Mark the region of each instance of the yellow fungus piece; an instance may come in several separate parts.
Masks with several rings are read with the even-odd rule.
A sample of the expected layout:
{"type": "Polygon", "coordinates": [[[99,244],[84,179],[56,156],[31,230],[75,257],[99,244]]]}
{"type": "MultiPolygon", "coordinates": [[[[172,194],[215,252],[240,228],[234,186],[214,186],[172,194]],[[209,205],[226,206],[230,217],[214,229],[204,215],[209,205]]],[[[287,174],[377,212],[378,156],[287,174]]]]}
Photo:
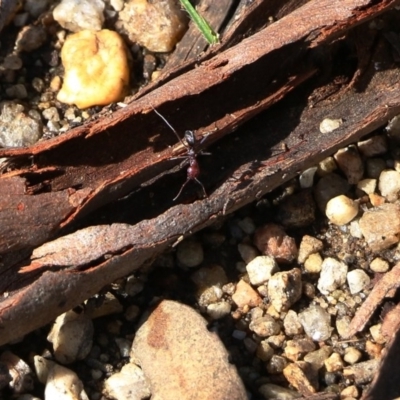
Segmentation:
{"type": "Polygon", "coordinates": [[[122,39],[115,31],[105,30],[95,32],[84,30],[69,36],[65,42],[61,52],[61,57],[65,72],[63,85],[57,96],[58,101],[68,104],[75,104],[81,109],[96,105],[106,105],[112,102],[122,100],[126,94],[129,82],[129,71],[126,50],[122,39]]]}

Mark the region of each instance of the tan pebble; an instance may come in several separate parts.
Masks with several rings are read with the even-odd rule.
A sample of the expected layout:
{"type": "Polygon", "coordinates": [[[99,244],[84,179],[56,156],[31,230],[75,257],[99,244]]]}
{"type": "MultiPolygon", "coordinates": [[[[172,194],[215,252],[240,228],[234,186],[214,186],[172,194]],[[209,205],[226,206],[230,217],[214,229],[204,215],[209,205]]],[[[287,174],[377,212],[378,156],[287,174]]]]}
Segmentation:
{"type": "Polygon", "coordinates": [[[312,367],[316,372],[324,366],[324,361],[329,357],[332,352],[332,348],[329,346],[324,346],[319,349],[311,352],[305,355],[304,357],[304,361],[308,362],[312,367]]]}
{"type": "Polygon", "coordinates": [[[385,203],[385,198],[375,193],[371,193],[370,195],[369,193],[369,199],[371,203],[374,207],[376,207],[380,206],[385,203]]]}
{"type": "Polygon", "coordinates": [[[327,371],[330,372],[334,372],[342,370],[344,365],[341,356],[337,353],[332,353],[330,357],[327,359],[326,359],[324,363],[327,371]]]}
{"type": "Polygon", "coordinates": [[[351,320],[350,317],[346,316],[344,316],[336,319],[336,328],[341,338],[347,338],[350,330],[350,324],[351,320]]]}
{"type": "Polygon", "coordinates": [[[60,90],[62,82],[61,79],[61,77],[57,75],[58,76],[53,77],[50,83],[50,89],[54,92],[56,92],[60,90]]]}
{"type": "Polygon", "coordinates": [[[331,156],[329,156],[318,164],[317,174],[321,177],[329,174],[333,172],[337,169],[337,165],[335,159],[331,156]]]}
{"type": "Polygon", "coordinates": [[[61,58],[65,70],[64,83],[57,97],[58,101],[68,104],[75,104],[80,108],[85,108],[96,105],[106,105],[122,99],[126,93],[129,82],[129,69],[124,41],[116,32],[105,30],[94,32],[85,30],[69,36],[65,42],[61,52],[61,58]]]}
{"type": "Polygon", "coordinates": [[[333,224],[341,226],[346,224],[350,222],[358,213],[358,203],[344,195],[340,195],[335,197],[328,201],[326,208],[326,215],[333,224]]]}
{"type": "Polygon", "coordinates": [[[375,342],[381,344],[385,344],[386,342],[386,340],[382,333],[382,324],[380,323],[370,327],[369,332],[370,330],[371,335],[375,342]]]}
{"type": "Polygon", "coordinates": [[[320,240],[314,237],[308,235],[304,235],[301,241],[299,248],[298,258],[297,259],[299,263],[304,263],[307,258],[313,253],[317,253],[323,249],[323,242],[320,240]]]}
{"type": "Polygon", "coordinates": [[[340,394],[342,399],[343,398],[349,397],[352,398],[357,399],[359,395],[359,393],[358,389],[355,385],[351,385],[342,390],[340,394]]]}
{"type": "Polygon", "coordinates": [[[319,253],[314,253],[316,254],[311,254],[306,260],[304,264],[305,270],[310,273],[318,273],[321,271],[323,260],[319,253]]]}
{"type": "Polygon", "coordinates": [[[385,170],[380,173],[379,179],[379,189],[382,196],[386,198],[389,202],[393,202],[398,199],[400,190],[400,172],[393,170],[385,170]]]}
{"type": "Polygon", "coordinates": [[[344,360],[347,363],[352,365],[356,363],[362,358],[362,354],[361,351],[353,347],[349,347],[345,349],[344,360]]]}
{"type": "Polygon", "coordinates": [[[237,285],[235,293],[232,295],[232,299],[238,307],[243,307],[247,305],[254,307],[260,304],[263,301],[259,295],[249,284],[242,280],[240,280],[237,285]]]}
{"type": "Polygon", "coordinates": [[[357,188],[363,191],[367,194],[369,195],[374,193],[376,189],[377,184],[377,180],[368,178],[369,179],[364,179],[359,181],[357,184],[357,188]]]}
{"type": "Polygon", "coordinates": [[[400,227],[400,206],[397,204],[384,204],[378,208],[367,210],[361,217],[359,222],[362,233],[371,250],[376,251],[380,251],[388,248],[399,241],[400,227]]]}
{"type": "Polygon", "coordinates": [[[299,392],[305,396],[310,396],[316,392],[315,388],[311,384],[309,380],[303,371],[298,365],[294,364],[290,364],[284,368],[283,373],[285,377],[292,386],[296,388],[299,392]]]}
{"type": "Polygon", "coordinates": [[[357,184],[362,177],[364,173],[364,169],[363,162],[355,146],[351,145],[343,149],[338,150],[334,157],[339,167],[343,172],[346,176],[350,184],[357,184]]]}
{"type": "Polygon", "coordinates": [[[329,133],[339,128],[343,122],[343,120],[341,119],[333,119],[327,118],[320,122],[320,124],[319,129],[321,133],[329,133]]]}
{"type": "Polygon", "coordinates": [[[371,358],[378,359],[382,356],[381,355],[383,349],[383,345],[375,343],[369,340],[367,340],[365,344],[365,350],[369,355],[371,358]]]}
{"type": "Polygon", "coordinates": [[[183,35],[187,28],[188,20],[186,13],[180,7],[179,2],[168,0],[153,2],[146,0],[133,0],[125,3],[123,10],[119,14],[119,23],[128,36],[131,41],[139,43],[151,51],[158,52],[170,52],[183,35]]]}
{"type": "Polygon", "coordinates": [[[283,355],[287,358],[292,361],[297,361],[304,356],[304,354],[314,351],[316,347],[314,343],[311,339],[306,338],[304,339],[288,340],[285,347],[283,355]]]}
{"type": "Polygon", "coordinates": [[[375,272],[379,273],[383,273],[388,271],[389,269],[389,263],[385,260],[379,257],[376,257],[370,264],[370,269],[375,272]]]}
{"type": "Polygon", "coordinates": [[[294,269],[287,271],[275,273],[268,282],[268,295],[274,308],[279,312],[288,310],[301,296],[302,290],[301,270],[298,268],[294,268],[294,269]]]}

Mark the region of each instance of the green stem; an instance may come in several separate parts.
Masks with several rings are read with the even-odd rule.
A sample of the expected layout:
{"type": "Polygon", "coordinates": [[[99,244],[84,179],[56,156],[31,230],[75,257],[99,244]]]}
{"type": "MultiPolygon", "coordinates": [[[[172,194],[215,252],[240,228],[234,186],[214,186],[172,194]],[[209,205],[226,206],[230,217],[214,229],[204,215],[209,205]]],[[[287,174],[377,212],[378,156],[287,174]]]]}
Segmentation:
{"type": "Polygon", "coordinates": [[[215,44],[219,43],[219,35],[212,29],[208,23],[196,10],[192,5],[189,0],[180,0],[183,6],[188,13],[191,18],[203,35],[209,44],[215,44]]]}

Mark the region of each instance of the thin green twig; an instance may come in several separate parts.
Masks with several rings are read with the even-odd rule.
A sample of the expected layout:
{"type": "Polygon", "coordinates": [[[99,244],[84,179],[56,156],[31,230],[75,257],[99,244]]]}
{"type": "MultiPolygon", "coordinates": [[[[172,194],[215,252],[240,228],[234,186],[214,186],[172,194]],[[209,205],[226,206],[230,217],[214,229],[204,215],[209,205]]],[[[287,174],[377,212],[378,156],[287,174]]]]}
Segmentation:
{"type": "Polygon", "coordinates": [[[188,13],[191,18],[203,35],[209,44],[219,44],[219,35],[211,27],[208,23],[196,10],[192,5],[189,0],[180,0],[182,5],[188,13]]]}

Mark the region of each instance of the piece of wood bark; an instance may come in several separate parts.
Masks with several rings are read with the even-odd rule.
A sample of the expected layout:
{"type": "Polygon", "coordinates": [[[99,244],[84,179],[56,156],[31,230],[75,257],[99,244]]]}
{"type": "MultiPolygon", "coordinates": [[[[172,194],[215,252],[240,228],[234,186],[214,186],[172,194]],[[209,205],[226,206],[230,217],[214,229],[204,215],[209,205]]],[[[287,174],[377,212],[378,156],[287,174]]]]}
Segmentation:
{"type": "Polygon", "coordinates": [[[362,331],[374,312],[381,304],[383,300],[392,289],[397,289],[400,285],[400,263],[395,265],[392,269],[383,275],[383,276],[373,288],[371,292],[356,313],[351,322],[348,333],[348,338],[353,337],[356,333],[362,331]]]}
{"type": "Polygon", "coordinates": [[[347,30],[398,3],[394,0],[376,1],[361,0],[341,2],[340,7],[327,0],[319,0],[310,2],[256,34],[184,74],[165,83],[112,115],[101,114],[98,119],[55,139],[39,143],[27,149],[0,149],[0,157],[12,157],[22,166],[0,177],[0,191],[6,194],[11,186],[15,188],[12,194],[1,199],[0,210],[0,229],[8,228],[0,233],[0,254],[38,245],[53,237],[78,218],[130,192],[169,169],[175,163],[169,158],[179,150],[172,151],[168,146],[174,143],[175,138],[161,126],[163,122],[151,111],[154,106],[171,120],[178,130],[197,129],[199,133],[210,132],[205,143],[206,147],[234,130],[242,123],[269,107],[315,73],[316,68],[310,64],[306,51],[323,45],[344,34],[347,30]],[[49,197],[54,214],[40,204],[49,204],[49,197]],[[149,137],[155,137],[154,142],[149,142],[149,137]]]}

